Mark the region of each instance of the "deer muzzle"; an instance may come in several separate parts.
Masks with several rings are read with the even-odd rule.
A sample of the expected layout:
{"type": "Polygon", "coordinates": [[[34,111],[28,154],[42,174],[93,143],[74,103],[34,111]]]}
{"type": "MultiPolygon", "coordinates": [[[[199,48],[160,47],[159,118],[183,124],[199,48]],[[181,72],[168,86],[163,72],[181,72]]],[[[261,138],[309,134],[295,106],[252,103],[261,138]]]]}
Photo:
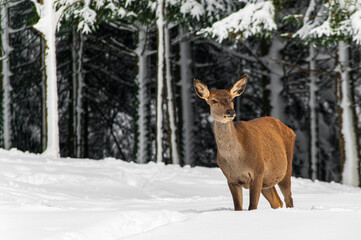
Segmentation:
{"type": "Polygon", "coordinates": [[[233,119],[234,118],[236,114],[234,110],[233,109],[229,109],[225,111],[227,112],[224,114],[224,118],[231,119],[233,119]]]}

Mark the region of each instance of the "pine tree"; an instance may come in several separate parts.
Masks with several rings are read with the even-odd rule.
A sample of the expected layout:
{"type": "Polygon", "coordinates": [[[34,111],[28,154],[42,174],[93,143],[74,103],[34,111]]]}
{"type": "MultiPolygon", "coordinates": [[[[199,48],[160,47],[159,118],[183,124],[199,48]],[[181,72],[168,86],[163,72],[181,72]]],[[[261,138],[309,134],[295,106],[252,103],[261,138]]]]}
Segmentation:
{"type": "Polygon", "coordinates": [[[361,10],[359,10],[361,6],[361,2],[357,1],[327,1],[322,4],[320,8],[316,11],[316,1],[311,1],[309,9],[306,14],[307,21],[305,21],[302,27],[297,34],[300,38],[309,42],[314,42],[326,47],[333,46],[337,47],[335,77],[337,84],[337,88],[336,95],[338,107],[339,129],[339,139],[341,155],[342,183],[349,185],[360,186],[360,163],[359,142],[357,130],[357,119],[355,114],[353,81],[350,72],[350,57],[349,42],[354,41],[359,44],[361,42],[360,19],[361,10]],[[309,16],[316,13],[316,17],[309,18],[309,16]]]}

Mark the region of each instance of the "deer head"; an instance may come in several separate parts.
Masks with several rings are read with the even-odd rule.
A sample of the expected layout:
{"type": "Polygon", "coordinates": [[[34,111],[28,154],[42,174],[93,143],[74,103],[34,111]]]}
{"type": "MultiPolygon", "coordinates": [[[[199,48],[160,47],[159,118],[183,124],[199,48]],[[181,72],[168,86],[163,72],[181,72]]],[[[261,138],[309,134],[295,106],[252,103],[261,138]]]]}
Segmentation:
{"type": "Polygon", "coordinates": [[[193,83],[195,90],[196,94],[201,98],[203,98],[207,102],[210,107],[211,115],[215,121],[222,122],[220,123],[225,123],[233,120],[236,115],[233,102],[234,98],[240,95],[244,92],[246,86],[247,80],[247,75],[243,75],[230,89],[217,89],[210,91],[209,90],[206,84],[199,80],[195,79],[193,83]]]}

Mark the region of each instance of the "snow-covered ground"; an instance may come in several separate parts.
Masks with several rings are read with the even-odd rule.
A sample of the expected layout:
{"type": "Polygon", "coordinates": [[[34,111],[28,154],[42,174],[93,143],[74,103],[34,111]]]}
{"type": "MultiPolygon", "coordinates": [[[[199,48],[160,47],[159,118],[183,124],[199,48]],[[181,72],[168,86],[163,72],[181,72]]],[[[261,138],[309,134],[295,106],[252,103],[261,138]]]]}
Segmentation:
{"type": "MultiPolygon", "coordinates": [[[[313,182],[309,180],[293,178],[294,209],[271,209],[262,196],[258,210],[250,211],[234,212],[231,197],[224,177],[219,169],[180,167],[153,163],[142,165],[111,159],[99,161],[72,159],[54,159],[27,153],[0,150],[0,240],[36,240],[47,239],[82,240],[88,239],[101,240],[125,239],[140,240],[152,239],[159,240],[188,239],[280,239],[360,239],[361,233],[360,223],[361,219],[361,190],[334,183],[313,182]]],[[[248,206],[248,192],[244,191],[244,208],[248,206]]]]}

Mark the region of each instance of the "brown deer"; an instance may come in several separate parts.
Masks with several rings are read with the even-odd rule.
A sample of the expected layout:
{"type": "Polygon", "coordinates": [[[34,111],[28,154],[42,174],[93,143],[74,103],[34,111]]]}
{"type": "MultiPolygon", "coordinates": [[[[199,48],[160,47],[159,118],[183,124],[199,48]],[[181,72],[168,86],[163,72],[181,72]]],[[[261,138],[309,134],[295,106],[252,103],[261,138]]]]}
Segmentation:
{"type": "Polygon", "coordinates": [[[243,197],[241,188],[250,189],[250,199],[249,210],[257,209],[259,199],[261,192],[268,201],[272,208],[284,207],[275,187],[277,183],[284,196],[286,207],[293,207],[293,201],[291,191],[292,160],[293,156],[296,135],[291,129],[275,118],[269,117],[263,117],[247,121],[233,122],[235,115],[233,99],[243,93],[245,89],[247,81],[247,75],[243,75],[230,89],[217,89],[209,91],[207,85],[199,80],[194,80],[194,87],[198,96],[206,100],[210,107],[211,115],[214,120],[214,133],[218,151],[217,154],[217,163],[220,168],[227,179],[229,188],[232,194],[235,210],[242,210],[243,197]]]}

